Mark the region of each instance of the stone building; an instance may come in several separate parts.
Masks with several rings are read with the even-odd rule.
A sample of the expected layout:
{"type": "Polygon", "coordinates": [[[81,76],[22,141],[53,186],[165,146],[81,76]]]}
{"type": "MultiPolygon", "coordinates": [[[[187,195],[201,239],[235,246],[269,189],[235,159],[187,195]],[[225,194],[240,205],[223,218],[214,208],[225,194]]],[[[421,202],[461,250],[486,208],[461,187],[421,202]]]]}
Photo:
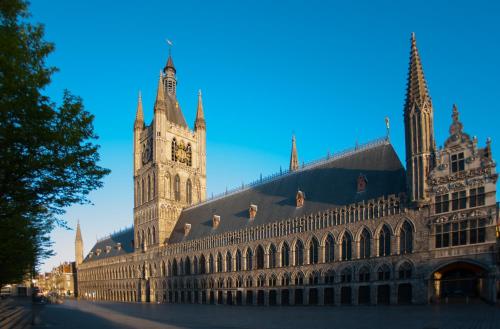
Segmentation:
{"type": "Polygon", "coordinates": [[[498,280],[496,227],[497,223],[496,185],[497,177],[489,139],[484,147],[479,147],[477,139],[465,133],[457,107],[453,106],[450,134],[443,147],[437,149],[434,137],[433,109],[414,35],[412,35],[404,118],[406,134],[406,171],[387,137],[299,166],[296,143],[293,137],[289,170],[263,179],[211,199],[206,199],[206,126],[200,92],[194,130],[188,127],[176,98],[176,70],[170,55],[159,80],[153,119],[149,127],[144,124],[142,105],[140,95],[134,127],[134,226],[98,241],[78,267],[78,289],[81,298],[137,302],[249,304],[254,305],[426,303],[451,299],[464,300],[479,298],[492,302],[496,301],[498,280]]]}

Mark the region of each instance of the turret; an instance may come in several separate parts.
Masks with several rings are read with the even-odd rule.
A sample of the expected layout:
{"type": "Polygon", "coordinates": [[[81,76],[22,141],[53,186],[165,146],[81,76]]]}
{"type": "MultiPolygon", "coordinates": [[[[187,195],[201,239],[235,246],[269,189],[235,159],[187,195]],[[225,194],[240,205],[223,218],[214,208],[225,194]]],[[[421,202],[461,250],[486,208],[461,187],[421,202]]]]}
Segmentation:
{"type": "Polygon", "coordinates": [[[138,99],[136,114],[134,125],[134,176],[139,169],[141,165],[141,155],[140,138],[142,131],[145,127],[144,123],[144,119],[141,92],[139,92],[138,99]]]}
{"type": "MultiPolygon", "coordinates": [[[[206,178],[206,121],[205,123],[201,89],[198,92],[198,101],[196,117],[194,127],[196,137],[198,145],[198,165],[200,169],[200,173],[202,177],[206,178]]],[[[206,197],[206,187],[202,185],[201,190],[201,201],[204,201],[206,197]]]]}
{"type": "Polygon", "coordinates": [[[298,153],[297,152],[295,136],[293,134],[292,139],[292,146],[290,160],[289,170],[291,171],[295,171],[299,169],[298,153]]]}
{"type": "Polygon", "coordinates": [[[428,173],[434,166],[434,156],[435,146],[433,122],[433,108],[431,98],[429,94],[416,42],[415,34],[412,32],[411,43],[410,60],[406,96],[404,110],[406,157],[407,185],[409,201],[413,204],[419,206],[428,201],[427,182],[428,173]]]}

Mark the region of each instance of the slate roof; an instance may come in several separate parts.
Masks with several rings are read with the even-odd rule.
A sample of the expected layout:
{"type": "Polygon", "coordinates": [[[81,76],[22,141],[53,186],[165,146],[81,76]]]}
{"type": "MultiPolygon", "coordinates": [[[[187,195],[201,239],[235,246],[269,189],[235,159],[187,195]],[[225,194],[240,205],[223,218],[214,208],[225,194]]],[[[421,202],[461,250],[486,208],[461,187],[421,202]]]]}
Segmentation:
{"type": "Polygon", "coordinates": [[[405,171],[390,142],[386,142],[363,150],[356,151],[349,155],[338,158],[333,158],[320,165],[305,168],[278,178],[272,181],[211,201],[185,209],[176,224],[169,240],[169,244],[196,239],[229,231],[233,231],[280,220],[297,217],[340,206],[393,194],[397,195],[405,190],[405,171]],[[365,192],[357,193],[357,179],[361,172],[367,179],[367,186],[365,192]],[[305,192],[305,203],[303,207],[297,209],[295,198],[298,190],[305,192]],[[258,210],[255,219],[249,220],[249,208],[251,204],[258,205],[258,210]],[[212,215],[220,215],[220,223],[217,229],[212,228],[212,215]],[[192,225],[188,235],[184,237],[184,226],[186,222],[192,225]]]}
{"type": "MultiPolygon", "coordinates": [[[[321,164],[303,168],[270,181],[220,198],[187,208],[183,210],[169,240],[170,244],[202,238],[209,236],[285,219],[298,217],[336,207],[393,194],[397,195],[405,190],[405,171],[391,144],[386,142],[340,157],[335,157],[321,164]],[[366,191],[357,193],[357,179],[361,173],[367,178],[366,191]],[[305,193],[305,202],[303,207],[297,209],[295,199],[298,189],[305,193]],[[249,208],[251,204],[258,205],[257,215],[251,222],[249,219],[249,208]],[[212,228],[212,215],[220,215],[220,223],[217,229],[212,228]],[[184,223],[192,224],[189,236],[184,236],[184,223]]],[[[97,242],[91,251],[95,253],[90,259],[88,255],[84,261],[101,259],[125,254],[133,252],[133,226],[97,242]],[[121,243],[121,251],[116,248],[116,243],[121,243]],[[106,254],[106,246],[112,246],[111,250],[106,254]],[[96,255],[97,249],[101,249],[100,255],[96,255]]]]}
{"type": "Polygon", "coordinates": [[[169,95],[166,95],[164,101],[167,111],[166,110],[167,120],[176,124],[183,127],[188,128],[188,126],[181,110],[180,106],[175,98],[169,95]]]}
{"type": "Polygon", "coordinates": [[[87,256],[83,262],[97,260],[109,257],[112,257],[129,253],[132,253],[134,250],[132,243],[133,237],[134,236],[133,227],[129,227],[119,232],[115,233],[104,239],[98,241],[90,251],[94,253],[91,257],[87,256]],[[110,246],[111,248],[109,252],[106,252],[106,246],[110,246]],[[121,249],[116,248],[118,242],[121,244],[121,249]],[[98,256],[96,252],[99,248],[101,251],[98,256]]]}

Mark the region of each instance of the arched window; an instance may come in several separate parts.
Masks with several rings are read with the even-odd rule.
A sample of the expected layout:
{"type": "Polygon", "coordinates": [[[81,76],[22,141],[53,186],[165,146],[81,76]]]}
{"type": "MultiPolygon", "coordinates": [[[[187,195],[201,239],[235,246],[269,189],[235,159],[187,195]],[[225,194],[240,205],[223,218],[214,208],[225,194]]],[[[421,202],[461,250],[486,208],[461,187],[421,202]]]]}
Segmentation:
{"type": "Polygon", "coordinates": [[[399,279],[410,279],[412,275],[412,266],[408,262],[404,262],[399,268],[398,271],[398,275],[399,279]]]}
{"type": "Polygon", "coordinates": [[[197,275],[199,273],[198,270],[199,270],[198,261],[197,257],[195,255],[193,262],[193,274],[197,275]]]}
{"type": "Polygon", "coordinates": [[[152,233],[152,243],[155,244],[156,242],[156,230],[155,226],[153,226],[152,233]]]}
{"type": "Polygon", "coordinates": [[[171,153],[173,162],[174,161],[178,160],[176,158],[177,145],[176,138],[173,138],[172,142],[171,153]]]}
{"type": "Polygon", "coordinates": [[[269,268],[275,268],[277,264],[276,257],[277,252],[276,248],[274,244],[271,244],[270,248],[269,249],[269,255],[268,262],[269,268]]]}
{"type": "Polygon", "coordinates": [[[347,232],[346,231],[342,240],[342,260],[351,260],[352,258],[352,239],[351,235],[347,232]]]}
{"type": "Polygon", "coordinates": [[[405,221],[401,228],[400,233],[400,252],[401,254],[412,253],[413,239],[413,233],[411,225],[406,221],[405,221]]]}
{"type": "Polygon", "coordinates": [[[257,286],[260,287],[264,287],[265,285],[265,276],[266,275],[262,274],[260,275],[259,276],[257,282],[257,286]]]}
{"type": "Polygon", "coordinates": [[[300,272],[298,273],[297,274],[295,278],[295,285],[303,285],[304,283],[304,275],[300,272]]]}
{"type": "Polygon", "coordinates": [[[231,272],[232,270],[232,257],[230,252],[228,251],[227,250],[226,257],[226,272],[231,272]]]}
{"type": "Polygon", "coordinates": [[[188,179],[186,183],[186,201],[188,205],[192,204],[192,184],[190,179],[188,179]]]}
{"type": "Polygon", "coordinates": [[[210,254],[209,259],[209,266],[208,273],[214,273],[214,259],[212,255],[213,254],[210,254]]]}
{"type": "Polygon", "coordinates": [[[381,229],[379,237],[379,256],[389,256],[391,252],[391,236],[389,228],[385,225],[381,229]]]}
{"type": "Polygon", "coordinates": [[[136,206],[139,206],[141,203],[141,187],[140,180],[137,180],[136,198],[136,206]]]}
{"type": "Polygon", "coordinates": [[[297,240],[296,244],[295,245],[295,264],[293,265],[298,266],[303,265],[304,261],[304,248],[303,244],[301,240],[297,240]]]}
{"type": "Polygon", "coordinates": [[[145,189],[145,183],[144,179],[142,179],[141,190],[141,199],[142,203],[143,203],[147,202],[146,198],[145,189]]]}
{"type": "Polygon", "coordinates": [[[252,252],[250,248],[248,248],[246,254],[246,270],[251,270],[252,268],[252,256],[253,256],[252,252]]]}
{"type": "Polygon", "coordinates": [[[334,260],[335,244],[333,236],[330,234],[329,234],[326,240],[325,245],[325,262],[333,262],[334,260]]]}
{"type": "Polygon", "coordinates": [[[177,175],[175,176],[174,187],[175,201],[180,201],[181,199],[180,183],[180,179],[179,175],[177,175]]]}
{"type": "Polygon", "coordinates": [[[285,242],[282,247],[281,250],[281,266],[284,267],[288,266],[290,265],[290,261],[289,254],[290,249],[287,243],[285,242]]]}
{"type": "Polygon", "coordinates": [[[148,182],[147,191],[148,197],[148,201],[152,200],[152,189],[151,178],[148,174],[148,179],[147,177],[148,182]]]}
{"type": "Polygon", "coordinates": [[[150,228],[148,228],[147,233],[147,246],[151,245],[151,232],[150,228]]]}
{"type": "Polygon", "coordinates": [[[377,272],[378,280],[381,281],[385,281],[390,280],[391,275],[390,274],[390,268],[386,265],[384,264],[379,268],[377,272]]]}
{"type": "Polygon", "coordinates": [[[309,248],[309,263],[312,264],[316,264],[318,263],[319,245],[319,244],[316,238],[314,237],[313,237],[310,243],[309,248]]]}
{"type": "Polygon", "coordinates": [[[240,250],[238,249],[236,253],[236,260],[235,258],[236,266],[236,271],[241,271],[242,269],[242,255],[240,250]]]}
{"type": "Polygon", "coordinates": [[[199,260],[199,268],[200,274],[205,274],[206,272],[206,261],[204,255],[201,255],[201,256],[199,260]]]}
{"type": "Polygon", "coordinates": [[[179,275],[181,275],[186,274],[182,272],[185,270],[184,265],[184,263],[182,259],[179,262],[179,275]]]}
{"type": "Polygon", "coordinates": [[[153,172],[152,185],[152,194],[154,198],[156,195],[156,177],[155,172],[153,172]]]}
{"type": "Polygon", "coordinates": [[[222,272],[223,262],[221,253],[219,252],[217,256],[217,272],[222,272]]]}
{"type": "Polygon", "coordinates": [[[184,265],[185,269],[184,270],[184,274],[186,275],[190,275],[191,273],[191,262],[189,257],[186,257],[186,259],[184,265]]]}
{"type": "Polygon", "coordinates": [[[352,280],[352,272],[351,268],[345,268],[341,273],[341,281],[342,283],[351,282],[352,280]]]}
{"type": "Polygon", "coordinates": [[[264,250],[262,246],[260,245],[259,245],[256,250],[256,255],[257,269],[263,269],[264,267],[264,250]]]}
{"type": "Polygon", "coordinates": [[[370,281],[370,272],[368,268],[366,267],[362,267],[359,271],[359,282],[366,282],[370,281]]]}
{"type": "Polygon", "coordinates": [[[282,278],[281,283],[282,286],[286,286],[290,285],[291,279],[290,275],[289,273],[285,273],[282,278]]]}
{"type": "Polygon", "coordinates": [[[167,173],[164,180],[164,189],[165,197],[167,198],[171,198],[171,186],[170,175],[167,173]]]}
{"type": "Polygon", "coordinates": [[[369,258],[370,256],[370,234],[367,229],[363,229],[363,230],[360,237],[359,250],[359,258],[363,259],[364,258],[369,258]]]}
{"type": "Polygon", "coordinates": [[[269,279],[269,281],[268,285],[271,287],[275,287],[277,283],[277,279],[275,275],[273,274],[272,274],[269,279]]]}
{"type": "Polygon", "coordinates": [[[172,263],[172,276],[176,276],[178,275],[177,262],[175,258],[172,263]]]}

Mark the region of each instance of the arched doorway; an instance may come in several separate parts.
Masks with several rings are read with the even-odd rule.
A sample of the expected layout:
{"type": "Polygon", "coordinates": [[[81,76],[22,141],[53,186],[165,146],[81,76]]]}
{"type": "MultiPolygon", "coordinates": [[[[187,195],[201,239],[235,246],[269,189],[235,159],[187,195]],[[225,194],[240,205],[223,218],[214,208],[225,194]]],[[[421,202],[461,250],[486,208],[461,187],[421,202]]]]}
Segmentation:
{"type": "Polygon", "coordinates": [[[485,292],[487,291],[486,270],[480,266],[472,263],[461,261],[448,264],[440,268],[433,273],[431,279],[433,283],[433,300],[453,303],[454,302],[467,302],[471,299],[483,297],[487,299],[489,298],[485,292]]]}

